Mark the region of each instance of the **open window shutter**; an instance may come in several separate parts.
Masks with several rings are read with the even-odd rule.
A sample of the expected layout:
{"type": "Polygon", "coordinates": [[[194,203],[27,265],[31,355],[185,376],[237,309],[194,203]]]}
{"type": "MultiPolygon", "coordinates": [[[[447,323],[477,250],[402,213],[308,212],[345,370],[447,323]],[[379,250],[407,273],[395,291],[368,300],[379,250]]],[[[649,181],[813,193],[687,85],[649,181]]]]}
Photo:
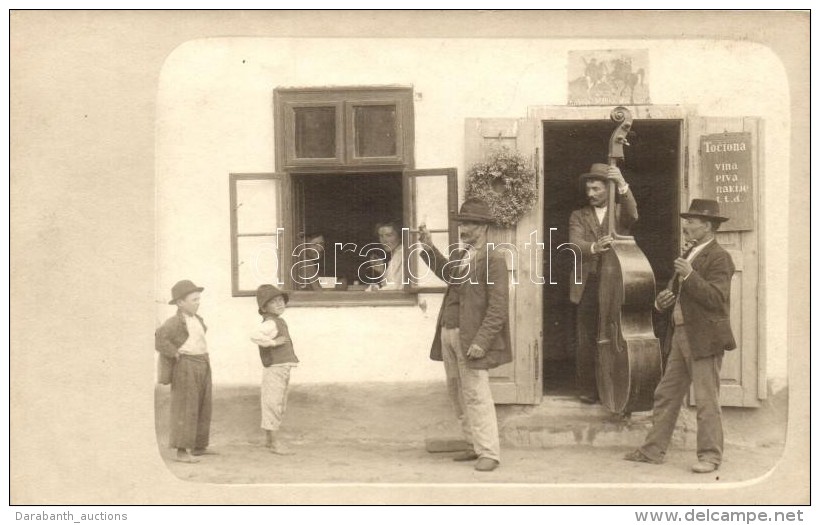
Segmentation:
{"type": "MultiPolygon", "coordinates": [[[[531,232],[543,230],[542,210],[537,202],[532,210],[523,216],[514,229],[491,227],[488,241],[497,245],[510,244],[518,255],[515,259],[507,250],[498,249],[507,255],[507,262],[510,275],[510,318],[513,349],[513,361],[490,371],[491,385],[494,401],[498,404],[538,404],[542,397],[541,358],[541,313],[542,303],[541,286],[535,284],[532,277],[536,271],[529,256],[530,251],[535,250],[534,246],[527,247],[531,232]]],[[[468,170],[474,164],[483,160],[490,149],[495,146],[506,146],[523,154],[535,169],[539,188],[543,187],[543,177],[538,157],[541,138],[540,121],[533,119],[465,119],[465,165],[468,170]]],[[[539,241],[543,242],[543,236],[539,235],[539,241]]]]}
{"type": "Polygon", "coordinates": [[[281,286],[288,281],[287,276],[290,249],[287,235],[285,201],[287,177],[283,174],[269,173],[265,174],[230,174],[231,228],[232,291],[234,296],[254,295],[259,285],[266,283],[275,284],[281,286]]]}
{"type": "MultiPolygon", "coordinates": [[[[758,406],[767,393],[765,362],[765,323],[760,305],[765,303],[765,290],[759,287],[759,268],[761,257],[759,210],[762,202],[761,173],[761,123],[759,118],[724,118],[702,117],[689,120],[689,156],[688,183],[681,194],[681,210],[686,210],[692,198],[720,198],[722,212],[726,212],[730,219],[718,232],[717,240],[733,257],[735,272],[731,283],[730,316],[732,330],[739,348],[724,354],[721,373],[721,404],[725,406],[758,406]],[[736,168],[731,161],[725,166],[716,161],[713,148],[709,147],[710,151],[702,151],[705,139],[714,144],[732,137],[743,140],[751,149],[747,167],[742,160],[736,168]],[[734,133],[747,133],[745,137],[734,133]]],[[[743,156],[729,156],[727,160],[731,160],[743,156]]],[[[692,392],[689,399],[694,400],[692,392]]]]}
{"type": "Polygon", "coordinates": [[[452,219],[457,210],[457,172],[455,168],[404,170],[403,191],[405,202],[404,227],[411,230],[408,246],[404,246],[405,253],[409,259],[409,267],[405,265],[406,271],[411,272],[409,289],[418,292],[442,292],[446,290],[446,284],[433,274],[421,259],[419,246],[413,247],[418,241],[417,225],[424,223],[431,234],[434,245],[447,256],[449,246],[456,244],[458,240],[457,226],[452,219]]]}

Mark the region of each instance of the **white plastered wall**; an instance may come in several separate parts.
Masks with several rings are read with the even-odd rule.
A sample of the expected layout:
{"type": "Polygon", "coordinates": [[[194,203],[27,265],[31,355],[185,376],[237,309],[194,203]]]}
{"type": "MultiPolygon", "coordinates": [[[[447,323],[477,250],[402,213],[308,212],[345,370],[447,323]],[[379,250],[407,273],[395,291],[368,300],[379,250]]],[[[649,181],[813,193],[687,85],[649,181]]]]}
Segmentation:
{"type": "MultiPolygon", "coordinates": [[[[274,172],[273,88],[285,86],[409,85],[415,92],[415,162],[417,168],[458,167],[460,193],[464,187],[464,119],[472,117],[524,117],[529,106],[567,104],[567,51],[585,49],[648,49],[651,103],[696,105],[700,116],[759,116],[764,120],[763,218],[765,229],[762,279],[766,287],[766,345],[768,377],[785,385],[786,373],[787,208],[783,204],[789,182],[789,100],[785,74],[777,57],[764,46],[744,42],[681,40],[450,39],[301,39],[215,38],[187,42],[171,53],[163,67],[158,93],[156,158],[157,218],[157,323],[172,314],[175,308],[166,304],[171,285],[184,277],[206,287],[201,312],[207,323],[215,383],[258,383],[260,358],[246,335],[259,322],[254,298],[231,297],[229,172],[274,172]]],[[[290,308],[286,314],[301,362],[293,382],[433,381],[443,376],[441,365],[427,359],[441,296],[424,295],[417,306],[290,308]]]]}

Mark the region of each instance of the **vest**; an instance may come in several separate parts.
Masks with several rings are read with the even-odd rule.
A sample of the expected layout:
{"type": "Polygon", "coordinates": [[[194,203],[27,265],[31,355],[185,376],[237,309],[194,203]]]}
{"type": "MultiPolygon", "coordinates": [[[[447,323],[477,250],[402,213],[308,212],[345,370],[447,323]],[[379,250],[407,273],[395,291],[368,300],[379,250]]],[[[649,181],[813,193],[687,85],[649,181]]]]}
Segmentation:
{"type": "MultiPolygon", "coordinates": [[[[445,296],[443,306],[443,310],[441,318],[441,326],[448,329],[459,328],[460,300],[460,294],[462,283],[453,283],[448,286],[448,290],[445,296]]],[[[467,262],[463,259],[467,257],[466,252],[462,252],[462,264],[458,267],[458,271],[465,271],[467,262]]]]}
{"type": "Polygon", "coordinates": [[[445,298],[443,313],[441,319],[441,326],[445,328],[458,328],[459,326],[460,285],[451,284],[445,298]]]}
{"type": "MultiPolygon", "coordinates": [[[[682,284],[680,278],[676,277],[674,282],[672,291],[677,297],[673,309],[673,313],[672,317],[674,325],[681,325],[685,324],[683,313],[680,304],[680,291],[682,284]]],[[[685,259],[688,259],[694,248],[694,246],[688,249],[681,257],[685,259]]]]}
{"type": "Polygon", "coordinates": [[[276,324],[278,332],[277,337],[282,336],[288,341],[285,344],[274,347],[266,347],[258,346],[261,360],[264,367],[268,367],[272,365],[290,363],[298,363],[299,361],[295,354],[293,344],[290,338],[288,327],[285,321],[277,316],[272,318],[276,324]]]}

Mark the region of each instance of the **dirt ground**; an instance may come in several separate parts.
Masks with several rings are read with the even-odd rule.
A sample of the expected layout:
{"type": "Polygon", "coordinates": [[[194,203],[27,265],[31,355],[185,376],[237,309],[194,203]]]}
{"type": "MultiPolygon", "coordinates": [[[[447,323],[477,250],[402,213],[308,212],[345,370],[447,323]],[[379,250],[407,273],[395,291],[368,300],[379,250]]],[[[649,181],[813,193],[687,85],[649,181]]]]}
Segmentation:
{"type": "Polygon", "coordinates": [[[452,462],[453,453],[427,453],[424,438],[439,437],[453,427],[450,407],[442,386],[384,384],[380,385],[296,385],[292,389],[282,435],[295,455],[280,456],[269,453],[263,446],[265,433],[259,428],[258,387],[215,388],[211,432],[211,447],[218,455],[202,457],[199,464],[186,464],[172,461],[173,451],[168,447],[169,387],[158,387],[156,398],[157,433],[160,452],[172,473],[181,479],[198,482],[239,484],[258,483],[569,483],[723,483],[750,480],[762,475],[775,466],[782,453],[783,443],[778,441],[753,444],[727,444],[723,465],[715,474],[693,475],[688,468],[695,460],[694,450],[672,447],[663,465],[638,464],[621,460],[622,456],[636,445],[612,446],[569,445],[540,449],[513,448],[502,444],[502,464],[495,472],[483,473],[474,471],[471,463],[452,462]]]}

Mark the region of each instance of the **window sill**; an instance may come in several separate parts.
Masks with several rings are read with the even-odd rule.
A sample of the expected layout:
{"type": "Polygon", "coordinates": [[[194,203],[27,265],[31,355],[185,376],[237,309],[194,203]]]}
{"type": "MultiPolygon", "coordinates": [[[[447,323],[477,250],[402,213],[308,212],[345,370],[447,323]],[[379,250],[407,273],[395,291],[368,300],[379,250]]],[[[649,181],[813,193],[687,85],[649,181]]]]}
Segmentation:
{"type": "Polygon", "coordinates": [[[408,293],[401,291],[376,291],[372,292],[358,291],[340,291],[328,290],[326,291],[301,291],[289,292],[289,307],[311,306],[322,307],[351,306],[411,306],[417,304],[417,295],[413,293],[408,293]]]}
{"type": "MultiPolygon", "coordinates": [[[[416,288],[406,291],[378,291],[374,292],[354,291],[288,291],[289,297],[288,307],[305,307],[370,306],[411,306],[417,304],[417,298],[419,294],[443,294],[447,289],[438,287],[427,287],[423,288],[416,288]]],[[[240,291],[232,293],[233,297],[255,297],[255,291],[240,291]]]]}

